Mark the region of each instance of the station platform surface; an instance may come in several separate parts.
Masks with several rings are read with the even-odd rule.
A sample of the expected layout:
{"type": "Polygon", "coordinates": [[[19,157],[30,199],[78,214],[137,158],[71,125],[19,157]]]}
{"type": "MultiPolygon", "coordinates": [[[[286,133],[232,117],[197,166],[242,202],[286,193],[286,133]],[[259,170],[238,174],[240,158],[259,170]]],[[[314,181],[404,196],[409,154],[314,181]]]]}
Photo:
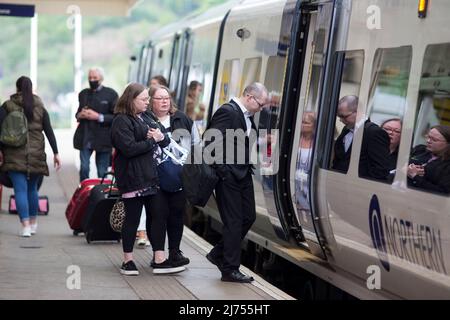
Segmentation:
{"type": "Polygon", "coordinates": [[[122,260],[122,244],[117,242],[88,244],[82,234],[74,236],[66,221],[65,210],[68,202],[78,184],[77,153],[72,148],[72,130],[55,130],[63,166],[57,173],[53,168],[51,151],[47,148],[47,155],[50,171],[50,177],[45,177],[39,194],[49,196],[50,211],[48,216],[39,216],[37,234],[29,238],[19,237],[20,227],[18,216],[8,213],[8,201],[13,189],[3,188],[2,205],[0,215],[0,299],[55,300],[77,299],[82,300],[242,300],[293,300],[293,298],[265,281],[244,267],[240,269],[255,278],[255,282],[248,284],[221,282],[219,270],[204,257],[212,246],[185,227],[181,249],[191,261],[184,272],[172,275],[154,275],[149,265],[152,256],[151,247],[134,250],[135,261],[140,272],[140,276],[122,276],[119,271],[122,260]]]}

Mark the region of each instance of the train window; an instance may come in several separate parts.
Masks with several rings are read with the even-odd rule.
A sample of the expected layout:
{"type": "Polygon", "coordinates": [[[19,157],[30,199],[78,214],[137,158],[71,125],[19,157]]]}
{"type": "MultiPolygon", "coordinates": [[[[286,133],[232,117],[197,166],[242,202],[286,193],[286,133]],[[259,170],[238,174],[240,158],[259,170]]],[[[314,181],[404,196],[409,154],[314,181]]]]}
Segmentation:
{"type": "Polygon", "coordinates": [[[336,52],[336,61],[342,61],[342,72],[339,91],[339,101],[336,114],[335,126],[333,131],[334,135],[333,155],[330,158],[329,169],[337,171],[346,174],[349,166],[352,144],[354,127],[356,120],[356,114],[361,83],[364,61],[364,50],[353,50],[355,51],[336,52]]]}
{"type": "Polygon", "coordinates": [[[402,130],[402,121],[405,113],[407,92],[412,56],[412,46],[407,46],[392,48],[381,48],[376,50],[373,62],[367,112],[368,117],[362,126],[364,130],[359,164],[359,176],[365,178],[388,182],[393,180],[396,171],[398,152],[402,130]]]}
{"type": "Polygon", "coordinates": [[[419,89],[414,135],[410,157],[410,163],[407,168],[408,186],[430,192],[446,195],[450,195],[450,57],[448,53],[450,49],[450,43],[436,44],[427,46],[424,56],[419,89]]]}
{"type": "MultiPolygon", "coordinates": [[[[268,139],[265,141],[270,142],[274,136],[272,130],[272,129],[276,129],[279,119],[281,99],[282,95],[283,81],[287,61],[286,57],[278,56],[269,56],[264,81],[264,83],[269,92],[269,97],[270,101],[269,105],[263,108],[260,112],[255,115],[255,122],[257,125],[258,130],[264,130],[266,131],[259,136],[268,139]]],[[[277,156],[274,151],[273,155],[270,143],[264,148],[259,147],[259,152],[264,152],[260,158],[263,162],[261,167],[264,173],[270,175],[277,164],[273,162],[277,160],[277,156]]],[[[271,178],[267,176],[263,178],[267,183],[263,186],[271,188],[272,181],[271,178]]]]}
{"type": "Polygon", "coordinates": [[[241,81],[240,88],[244,89],[247,85],[249,85],[254,82],[259,81],[261,69],[261,61],[262,61],[261,57],[256,57],[258,58],[250,58],[245,60],[244,65],[241,81]]]}
{"type": "Polygon", "coordinates": [[[226,60],[223,67],[221,83],[219,102],[219,106],[229,101],[230,98],[234,96],[238,96],[240,92],[239,84],[240,84],[240,59],[235,59],[231,60],[226,60]]]}

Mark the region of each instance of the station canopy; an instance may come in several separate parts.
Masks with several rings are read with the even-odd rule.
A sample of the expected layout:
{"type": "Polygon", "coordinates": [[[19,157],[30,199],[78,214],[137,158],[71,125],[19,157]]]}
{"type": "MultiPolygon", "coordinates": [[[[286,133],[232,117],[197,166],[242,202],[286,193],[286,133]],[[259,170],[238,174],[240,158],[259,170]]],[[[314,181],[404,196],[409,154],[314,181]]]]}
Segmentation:
{"type": "Polygon", "coordinates": [[[131,8],[135,5],[138,0],[33,0],[6,0],[4,1],[0,0],[0,3],[10,4],[33,5],[35,6],[35,12],[39,14],[64,15],[78,13],[84,16],[126,16],[131,8]]]}

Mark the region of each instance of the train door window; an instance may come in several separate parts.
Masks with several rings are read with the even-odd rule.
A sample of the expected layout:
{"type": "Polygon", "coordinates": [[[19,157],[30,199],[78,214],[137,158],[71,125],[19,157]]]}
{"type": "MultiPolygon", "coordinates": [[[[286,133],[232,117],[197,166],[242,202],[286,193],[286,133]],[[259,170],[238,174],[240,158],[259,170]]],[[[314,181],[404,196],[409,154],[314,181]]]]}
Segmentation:
{"type": "Polygon", "coordinates": [[[153,48],[150,43],[148,46],[148,48],[146,60],[143,77],[143,84],[147,86],[149,86],[149,82],[150,78],[149,76],[151,71],[151,65],[153,53],[153,48]]]}
{"type": "Polygon", "coordinates": [[[225,61],[222,73],[221,85],[220,89],[219,106],[229,101],[230,98],[239,94],[240,86],[239,88],[240,80],[240,59],[233,59],[231,60],[227,60],[225,61]]]}
{"type": "Polygon", "coordinates": [[[261,57],[256,57],[258,58],[250,58],[245,60],[244,65],[243,71],[241,79],[241,83],[240,87],[242,91],[246,86],[247,86],[254,82],[259,81],[261,69],[261,57]]]}
{"type": "Polygon", "coordinates": [[[443,195],[450,196],[450,55],[450,43],[428,45],[426,49],[423,61],[418,97],[417,112],[409,164],[407,170],[408,186],[414,188],[443,195]]]}
{"type": "Polygon", "coordinates": [[[412,46],[407,46],[392,48],[381,48],[376,50],[373,62],[367,112],[368,118],[362,126],[364,131],[359,162],[359,176],[365,178],[386,182],[392,181],[395,175],[400,141],[402,130],[402,121],[405,113],[407,92],[412,56],[412,46]]]}
{"type": "Polygon", "coordinates": [[[360,88],[364,63],[364,50],[352,50],[354,51],[336,52],[335,59],[342,67],[339,85],[339,102],[337,108],[333,134],[332,155],[327,168],[341,173],[346,174],[349,166],[352,146],[354,125],[355,125],[360,88]]]}
{"type": "MultiPolygon", "coordinates": [[[[269,56],[265,76],[264,83],[269,93],[269,97],[270,101],[268,105],[263,108],[260,112],[256,114],[254,119],[258,129],[260,138],[265,139],[266,146],[258,148],[260,153],[259,158],[261,161],[261,168],[264,175],[262,179],[266,182],[263,186],[272,189],[272,178],[267,176],[272,174],[277,165],[274,161],[278,161],[276,153],[272,153],[273,144],[276,140],[275,131],[272,129],[276,129],[278,124],[279,118],[283,84],[283,78],[285,74],[286,62],[287,62],[286,57],[278,56],[269,56]]],[[[261,140],[259,143],[263,143],[261,140]]]]}

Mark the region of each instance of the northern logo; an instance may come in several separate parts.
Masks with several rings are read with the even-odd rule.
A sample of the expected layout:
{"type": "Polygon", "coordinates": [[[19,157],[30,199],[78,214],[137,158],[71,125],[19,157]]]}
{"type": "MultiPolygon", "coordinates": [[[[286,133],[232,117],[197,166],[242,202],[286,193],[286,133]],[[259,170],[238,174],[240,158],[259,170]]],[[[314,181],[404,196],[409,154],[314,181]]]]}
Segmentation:
{"type": "Polygon", "coordinates": [[[370,202],[369,213],[369,223],[371,236],[373,244],[381,263],[384,268],[388,271],[390,270],[390,265],[388,257],[387,249],[383,227],[381,214],[379,202],[377,196],[374,194],[370,202]]]}

